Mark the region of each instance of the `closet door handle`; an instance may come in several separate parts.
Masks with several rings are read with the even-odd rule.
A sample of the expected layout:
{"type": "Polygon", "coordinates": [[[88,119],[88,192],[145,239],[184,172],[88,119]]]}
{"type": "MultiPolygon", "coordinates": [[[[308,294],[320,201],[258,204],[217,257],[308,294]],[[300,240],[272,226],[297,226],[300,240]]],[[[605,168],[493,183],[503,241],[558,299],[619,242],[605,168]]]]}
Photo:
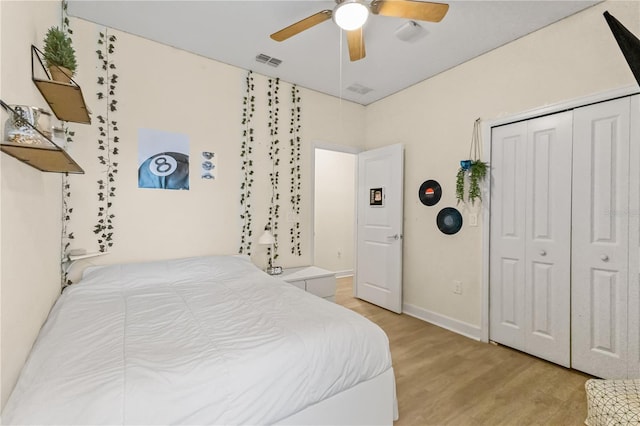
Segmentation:
{"type": "Polygon", "coordinates": [[[609,260],[609,256],[605,254],[600,257],[603,262],[608,262],[609,260]]]}
{"type": "Polygon", "coordinates": [[[540,250],[540,255],[542,256],[546,256],[547,252],[544,250],[540,250]]]}

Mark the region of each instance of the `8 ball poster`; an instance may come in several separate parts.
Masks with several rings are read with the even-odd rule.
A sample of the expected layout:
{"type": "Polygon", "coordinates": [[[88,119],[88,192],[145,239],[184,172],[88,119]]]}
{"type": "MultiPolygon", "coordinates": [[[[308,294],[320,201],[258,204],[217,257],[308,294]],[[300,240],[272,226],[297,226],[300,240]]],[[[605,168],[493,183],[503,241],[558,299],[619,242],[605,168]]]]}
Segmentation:
{"type": "Polygon", "coordinates": [[[148,129],[139,129],[138,136],[138,188],[147,188],[181,190],[189,190],[189,140],[187,135],[148,129]]]}

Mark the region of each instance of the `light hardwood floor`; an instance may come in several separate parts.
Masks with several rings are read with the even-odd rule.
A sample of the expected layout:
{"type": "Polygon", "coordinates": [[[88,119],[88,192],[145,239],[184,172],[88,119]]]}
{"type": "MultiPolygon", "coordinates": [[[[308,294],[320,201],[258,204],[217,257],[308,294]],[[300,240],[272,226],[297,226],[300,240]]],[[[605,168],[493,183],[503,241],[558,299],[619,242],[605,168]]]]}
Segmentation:
{"type": "Polygon", "coordinates": [[[338,279],[336,302],[363,315],[379,325],[389,337],[395,374],[400,417],[394,426],[451,425],[461,426],[472,425],[582,425],[586,416],[586,400],[584,385],[589,376],[573,370],[566,369],[509,348],[478,342],[406,315],[399,315],[352,297],[351,277],[338,279]]]}

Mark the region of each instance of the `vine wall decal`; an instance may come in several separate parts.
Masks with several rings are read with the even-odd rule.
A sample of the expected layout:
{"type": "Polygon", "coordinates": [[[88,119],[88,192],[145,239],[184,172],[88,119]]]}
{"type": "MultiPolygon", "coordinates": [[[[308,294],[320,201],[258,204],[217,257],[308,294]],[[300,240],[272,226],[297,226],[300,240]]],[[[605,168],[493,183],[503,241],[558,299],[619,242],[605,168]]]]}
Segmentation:
{"type": "Polygon", "coordinates": [[[269,267],[273,267],[272,262],[278,258],[278,236],[280,208],[279,202],[280,198],[279,187],[279,166],[280,162],[279,133],[279,87],[280,83],[279,78],[268,80],[268,102],[269,118],[268,125],[270,137],[270,144],[268,154],[271,161],[272,169],[269,175],[272,190],[270,201],[267,227],[269,227],[275,239],[275,243],[267,248],[267,253],[269,260],[269,267]]]}
{"type": "Polygon", "coordinates": [[[104,252],[113,246],[114,227],[113,222],[115,216],[112,211],[113,201],[116,191],[115,178],[118,171],[118,163],[115,161],[119,153],[118,146],[119,141],[117,121],[113,120],[117,112],[116,87],[118,77],[115,73],[116,66],[111,58],[115,51],[116,39],[115,35],[109,35],[106,27],[104,32],[99,32],[97,55],[100,65],[101,72],[98,73],[97,81],[98,87],[97,98],[105,104],[104,113],[96,116],[98,123],[98,148],[99,152],[98,159],[99,163],[103,168],[104,177],[98,180],[98,198],[99,204],[97,218],[97,223],[94,228],[100,252],[104,252]]]}
{"type": "Polygon", "coordinates": [[[246,79],[246,90],[243,99],[242,126],[241,157],[242,162],[241,169],[242,173],[240,205],[241,203],[241,212],[240,217],[242,224],[239,254],[251,255],[252,218],[251,203],[251,190],[253,186],[254,178],[253,161],[252,157],[254,146],[254,138],[253,117],[255,110],[255,103],[253,73],[252,71],[248,71],[246,79]]]}
{"type": "Polygon", "coordinates": [[[300,135],[301,125],[301,111],[299,90],[296,85],[293,85],[291,91],[291,100],[290,141],[290,173],[291,177],[290,194],[291,209],[293,216],[290,227],[291,247],[291,253],[298,256],[302,255],[301,245],[300,216],[301,194],[301,171],[300,167],[301,153],[301,139],[300,135]]]}
{"type": "MultiPolygon", "coordinates": [[[[301,126],[301,100],[300,91],[296,85],[291,86],[290,99],[290,120],[288,129],[290,150],[281,150],[280,105],[280,88],[281,82],[279,78],[266,78],[267,88],[265,101],[260,100],[260,105],[265,105],[266,123],[268,133],[264,134],[267,139],[265,146],[270,167],[269,178],[271,193],[268,199],[268,214],[265,228],[270,230],[275,239],[275,244],[267,247],[268,267],[274,267],[273,263],[280,257],[279,248],[282,248],[279,236],[282,208],[280,202],[283,197],[280,184],[282,160],[289,161],[289,168],[283,171],[290,174],[290,210],[288,214],[291,254],[298,256],[302,256],[301,237],[301,222],[300,218],[302,197],[302,184],[301,161],[302,149],[301,126]]],[[[243,97],[241,151],[241,174],[240,198],[241,210],[240,217],[242,225],[239,253],[251,255],[253,229],[252,224],[254,211],[251,201],[255,175],[254,162],[254,150],[262,145],[256,147],[254,121],[256,110],[256,102],[254,76],[252,71],[248,71],[245,81],[245,93],[243,97]]]]}
{"type": "MultiPolygon", "coordinates": [[[[62,215],[61,238],[61,265],[65,260],[72,242],[75,238],[70,226],[73,210],[71,203],[71,185],[68,172],[62,175],[62,215]]],[[[70,22],[67,10],[68,5],[66,0],[62,1],[62,31],[72,38],[73,31],[70,26],[70,22]]],[[[72,143],[75,132],[70,129],[68,123],[63,121],[62,126],[65,135],[67,146],[72,143]]],[[[63,288],[72,282],[68,279],[68,275],[66,268],[62,267],[61,274],[61,284],[63,288]]]]}

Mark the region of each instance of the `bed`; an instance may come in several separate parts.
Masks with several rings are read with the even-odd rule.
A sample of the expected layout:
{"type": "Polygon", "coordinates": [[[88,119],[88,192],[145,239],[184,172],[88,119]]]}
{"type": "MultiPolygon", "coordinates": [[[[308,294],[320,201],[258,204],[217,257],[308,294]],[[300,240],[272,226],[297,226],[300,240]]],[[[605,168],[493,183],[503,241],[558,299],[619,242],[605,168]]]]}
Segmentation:
{"type": "Polygon", "coordinates": [[[259,270],[244,256],[209,256],[157,262],[90,267],[85,270],[81,282],[66,289],[54,306],[36,341],[1,417],[4,424],[390,424],[397,415],[394,378],[387,336],[379,327],[354,312],[305,292],[259,270]]]}

